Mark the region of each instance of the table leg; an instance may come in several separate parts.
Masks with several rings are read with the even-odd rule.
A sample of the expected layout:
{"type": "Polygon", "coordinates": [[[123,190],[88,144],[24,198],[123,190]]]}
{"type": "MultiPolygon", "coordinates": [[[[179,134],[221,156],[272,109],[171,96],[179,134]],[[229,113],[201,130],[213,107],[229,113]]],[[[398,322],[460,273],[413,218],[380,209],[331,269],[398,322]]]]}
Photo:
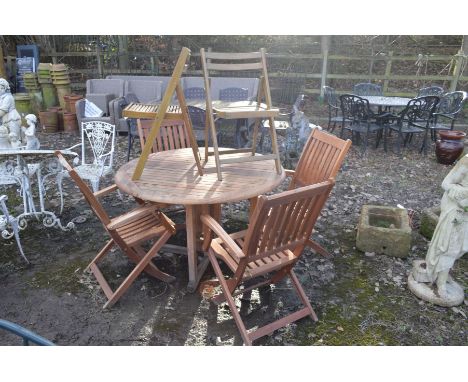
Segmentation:
{"type": "Polygon", "coordinates": [[[187,250],[189,274],[189,282],[187,288],[188,292],[195,292],[201,278],[209,263],[208,257],[204,256],[203,260],[198,264],[198,257],[197,250],[201,250],[202,241],[199,239],[202,231],[202,224],[199,216],[203,213],[208,213],[218,220],[220,219],[221,205],[186,205],[186,220],[187,242],[187,250]]]}

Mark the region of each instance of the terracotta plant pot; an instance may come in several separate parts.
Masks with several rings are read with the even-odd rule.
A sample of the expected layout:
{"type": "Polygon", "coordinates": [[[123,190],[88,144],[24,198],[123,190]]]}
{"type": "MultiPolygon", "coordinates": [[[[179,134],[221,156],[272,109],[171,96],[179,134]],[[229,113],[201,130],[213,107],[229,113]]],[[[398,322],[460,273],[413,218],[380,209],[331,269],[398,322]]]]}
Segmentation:
{"type": "Polygon", "coordinates": [[[76,114],[76,107],[75,105],[77,101],[83,98],[83,96],[74,94],[70,94],[66,96],[65,95],[66,108],[67,112],[74,113],[76,114]]]}
{"type": "Polygon", "coordinates": [[[39,113],[40,122],[45,133],[52,133],[57,132],[58,118],[58,113],[55,111],[43,111],[39,113]]]}
{"type": "Polygon", "coordinates": [[[438,163],[449,165],[453,164],[461,155],[463,153],[464,145],[464,139],[467,134],[461,131],[451,130],[445,131],[439,131],[440,139],[436,143],[436,155],[438,163]]]}
{"type": "Polygon", "coordinates": [[[45,108],[49,108],[57,105],[58,101],[55,88],[52,84],[49,84],[43,83],[41,87],[42,88],[42,92],[44,105],[45,108]]]}
{"type": "Polygon", "coordinates": [[[64,96],[69,94],[71,93],[71,89],[69,84],[67,85],[58,85],[56,86],[57,94],[59,101],[60,107],[62,107],[62,109],[65,109],[66,105],[65,106],[65,101],[64,96]]]}
{"type": "Polygon", "coordinates": [[[78,133],[78,124],[77,120],[76,115],[75,113],[70,113],[64,112],[63,114],[64,128],[64,132],[71,133],[75,134],[78,133]]]}
{"type": "Polygon", "coordinates": [[[56,107],[51,107],[46,110],[53,112],[56,112],[58,117],[57,124],[57,131],[63,131],[63,110],[61,107],[55,106],[56,107]]]}

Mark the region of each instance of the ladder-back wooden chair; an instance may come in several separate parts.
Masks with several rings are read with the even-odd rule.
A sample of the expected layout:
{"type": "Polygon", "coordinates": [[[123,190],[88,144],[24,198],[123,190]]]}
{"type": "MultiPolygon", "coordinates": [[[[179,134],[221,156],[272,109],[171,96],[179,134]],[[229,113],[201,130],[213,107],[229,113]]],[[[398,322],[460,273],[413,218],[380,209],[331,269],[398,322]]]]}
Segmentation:
{"type": "Polygon", "coordinates": [[[211,241],[208,251],[209,258],[222,289],[222,293],[212,298],[215,303],[220,303],[226,300],[245,344],[250,346],[253,341],[303,317],[310,316],[314,321],[318,319],[304,291],[292,269],[299,259],[312,231],[316,221],[335,182],[331,179],[328,181],[287,191],[271,196],[260,196],[256,207],[247,230],[228,235],[215,219],[209,215],[203,214],[201,219],[205,226],[218,237],[211,241]],[[236,307],[234,297],[263,285],[278,283],[284,276],[289,276],[301,300],[305,307],[289,315],[255,330],[248,332],[236,307]],[[268,275],[267,280],[236,292],[237,287],[245,281],[256,279],[268,275]],[[218,259],[223,261],[233,273],[232,277],[225,279],[218,263],[218,259]]]}
{"type": "Polygon", "coordinates": [[[159,270],[151,261],[162,247],[175,232],[175,224],[154,205],[142,205],[118,217],[110,218],[98,200],[98,198],[106,195],[113,191],[117,190],[117,186],[113,185],[94,193],[90,189],[59,151],[55,151],[55,154],[64,168],[69,172],[70,176],[75,182],[92,209],[100,220],[111,238],[87,267],[94,275],[106,296],[108,301],[104,304],[104,308],[111,307],[130,286],[142,271],[165,282],[172,282],[176,278],[159,270]],[[111,249],[116,244],[136,266],[115,291],[112,290],[97,264],[111,249]],[[148,251],[142,248],[142,244],[155,238],[154,243],[148,251]]]}
{"type": "MultiPolygon", "coordinates": [[[[185,124],[183,120],[164,120],[161,124],[159,132],[153,142],[151,153],[184,148],[191,148],[191,141],[186,128],[185,124]]],[[[154,121],[149,119],[137,119],[137,127],[142,150],[143,150],[152,127],[154,121]]]]}
{"type": "MultiPolygon", "coordinates": [[[[295,170],[285,170],[287,176],[291,178],[288,189],[291,190],[296,188],[319,183],[331,178],[335,179],[339,171],[347,153],[351,145],[350,139],[344,140],[333,135],[317,129],[314,129],[308,139],[304,147],[295,170]]],[[[309,240],[307,244],[318,253],[329,258],[330,254],[326,250],[313,240],[309,240]]]]}
{"type": "Polygon", "coordinates": [[[221,168],[222,164],[260,160],[274,160],[277,172],[281,174],[281,165],[275,130],[274,118],[279,115],[279,109],[272,106],[266,61],[265,50],[261,48],[260,52],[242,53],[228,53],[206,52],[203,48],[200,50],[206,94],[206,102],[207,120],[211,133],[213,145],[213,153],[208,152],[208,139],[205,137],[205,162],[209,156],[214,154],[218,178],[222,180],[221,168]],[[256,101],[249,101],[228,102],[217,101],[213,106],[210,87],[210,74],[219,73],[224,71],[257,71],[261,78],[261,82],[256,101]],[[218,146],[215,121],[215,117],[226,119],[255,119],[251,148],[219,151],[218,146]],[[255,154],[259,126],[262,119],[268,119],[272,145],[272,154],[259,156],[255,154]],[[244,152],[251,152],[252,156],[233,157],[226,159],[221,159],[219,155],[226,154],[241,153],[244,152]],[[266,103],[261,103],[264,97],[266,103]]]}

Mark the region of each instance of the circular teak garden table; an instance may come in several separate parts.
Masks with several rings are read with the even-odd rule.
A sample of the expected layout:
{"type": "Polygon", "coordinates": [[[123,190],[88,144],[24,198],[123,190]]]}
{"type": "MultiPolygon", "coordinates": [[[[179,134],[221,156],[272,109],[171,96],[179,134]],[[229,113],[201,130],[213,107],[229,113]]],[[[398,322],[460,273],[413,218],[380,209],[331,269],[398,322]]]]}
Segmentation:
{"type": "MultiPolygon", "coordinates": [[[[197,247],[200,248],[200,236],[202,229],[200,217],[201,213],[208,213],[219,220],[220,214],[220,204],[250,199],[254,204],[257,196],[272,190],[280,184],[285,177],[284,169],[279,175],[276,171],[274,160],[268,160],[249,162],[239,162],[223,165],[223,181],[218,180],[213,156],[209,157],[208,161],[204,166],[204,175],[199,177],[191,148],[187,148],[150,154],[141,177],[137,180],[131,180],[136,166],[137,158],[131,161],[121,167],[116,173],[115,182],[119,189],[133,196],[147,201],[185,206],[186,214],[187,248],[189,275],[188,291],[194,291],[208,263],[207,256],[199,265],[197,258],[197,247]]],[[[251,155],[252,154],[224,154],[223,159],[231,156],[251,155]]]]}

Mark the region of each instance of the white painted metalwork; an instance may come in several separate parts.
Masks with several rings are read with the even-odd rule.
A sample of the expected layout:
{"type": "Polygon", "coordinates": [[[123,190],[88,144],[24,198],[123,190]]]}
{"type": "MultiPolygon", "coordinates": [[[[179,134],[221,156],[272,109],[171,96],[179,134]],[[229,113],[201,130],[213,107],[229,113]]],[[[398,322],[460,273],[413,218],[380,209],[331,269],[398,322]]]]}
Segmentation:
{"type": "MultiPolygon", "coordinates": [[[[113,160],[115,145],[115,125],[99,121],[82,122],[81,136],[82,142],[66,150],[71,150],[81,146],[81,163],[74,168],[81,178],[90,181],[94,193],[98,191],[101,177],[105,176],[112,173],[113,160]],[[89,158],[89,154],[87,159],[87,153],[92,154],[92,162],[89,158]]],[[[62,180],[64,176],[68,176],[68,171],[62,171],[58,174],[57,183],[62,196],[62,180]]],[[[63,208],[63,197],[61,197],[61,208],[63,208]]]]}
{"type": "Polygon", "coordinates": [[[14,236],[19,250],[21,255],[25,261],[29,264],[29,262],[24,253],[20,241],[18,220],[11,215],[10,215],[6,205],[7,197],[6,195],[0,195],[0,208],[3,215],[0,215],[0,229],[2,238],[9,239],[14,236]]]}

